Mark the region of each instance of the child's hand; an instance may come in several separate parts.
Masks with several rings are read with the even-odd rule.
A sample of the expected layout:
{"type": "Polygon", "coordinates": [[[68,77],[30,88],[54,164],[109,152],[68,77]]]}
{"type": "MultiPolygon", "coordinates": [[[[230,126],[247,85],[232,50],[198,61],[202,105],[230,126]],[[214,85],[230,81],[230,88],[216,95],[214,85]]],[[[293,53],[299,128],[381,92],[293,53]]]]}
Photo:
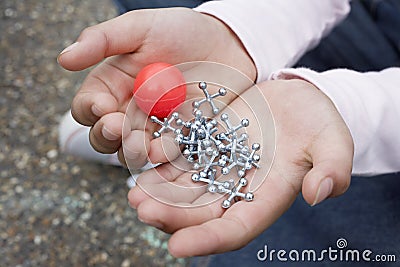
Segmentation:
{"type": "MultiPolygon", "coordinates": [[[[111,20],[88,28],[82,32],[76,43],[64,50],[58,58],[59,64],[69,70],[81,70],[94,65],[107,58],[89,74],[74,99],[72,105],[72,114],[77,121],[85,125],[94,126],[90,136],[91,142],[95,149],[104,153],[112,153],[120,149],[122,121],[127,106],[132,96],[133,82],[138,71],[146,65],[155,62],[166,62],[172,64],[194,61],[210,61],[225,64],[239,70],[254,81],[256,77],[255,66],[235,34],[224,24],[216,18],[183,8],[172,8],[156,10],[141,10],[133,11],[111,20]]],[[[143,120],[136,119],[136,124],[143,125],[143,120]]],[[[142,138],[144,133],[137,133],[138,138],[142,138]]],[[[141,157],[139,166],[145,160],[141,157]]],[[[137,149],[143,151],[143,147],[137,149]]]]}
{"type": "Polygon", "coordinates": [[[309,205],[314,205],[329,197],[337,196],[344,193],[349,186],[353,155],[353,142],[347,127],[331,101],[320,91],[308,82],[296,79],[285,81],[269,81],[261,84],[257,87],[250,88],[230,104],[228,113],[238,112],[240,118],[245,117],[249,119],[251,125],[246,128],[252,142],[262,142],[261,168],[249,174],[253,189],[258,185],[253,202],[240,201],[234,204],[227,210],[221,208],[222,199],[215,201],[215,194],[205,193],[205,188],[195,188],[199,186],[191,181],[191,173],[183,171],[172,164],[164,164],[141,175],[138,180],[138,186],[132,189],[129,194],[130,205],[137,209],[139,220],[173,234],[169,242],[169,250],[174,256],[181,257],[219,253],[237,249],[245,245],[267,228],[288,209],[300,191],[309,205]],[[268,112],[264,97],[268,100],[274,118],[275,130],[268,112]],[[271,141],[275,135],[276,150],[271,141]],[[269,166],[273,165],[268,174],[269,166]]]}

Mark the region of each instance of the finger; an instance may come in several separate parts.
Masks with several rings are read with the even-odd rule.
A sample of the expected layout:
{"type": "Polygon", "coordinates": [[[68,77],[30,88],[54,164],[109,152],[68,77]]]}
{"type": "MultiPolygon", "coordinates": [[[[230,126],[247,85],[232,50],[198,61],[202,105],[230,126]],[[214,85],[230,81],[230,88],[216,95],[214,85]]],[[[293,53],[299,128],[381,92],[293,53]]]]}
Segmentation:
{"type": "Polygon", "coordinates": [[[287,210],[294,200],[299,191],[293,191],[293,187],[285,182],[285,179],[281,179],[277,172],[272,172],[265,181],[263,186],[255,192],[255,199],[251,202],[239,201],[227,209],[221,218],[215,217],[211,220],[199,224],[180,229],[172,235],[169,241],[169,250],[172,255],[176,257],[185,257],[205,255],[220,253],[237,249],[244,246],[261,233],[265,229],[271,225],[287,210]],[[190,240],[196,240],[195,243],[190,240]]]}
{"type": "Polygon", "coordinates": [[[310,154],[312,158],[313,167],[305,176],[303,183],[302,191],[304,199],[311,205],[315,205],[327,198],[337,196],[343,194],[349,187],[351,176],[353,153],[353,143],[347,128],[339,129],[333,129],[337,126],[332,125],[332,127],[325,129],[318,137],[315,141],[310,151],[310,154]]]}
{"type": "Polygon", "coordinates": [[[156,11],[144,10],[137,10],[88,28],[83,30],[76,42],[62,51],[57,59],[60,65],[69,70],[81,70],[96,64],[105,58],[114,55],[130,53],[138,50],[141,46],[147,33],[150,28],[152,20],[155,15],[156,11]]]}
{"type": "Polygon", "coordinates": [[[169,134],[167,135],[163,135],[159,138],[154,139],[151,141],[150,148],[149,158],[152,163],[160,163],[171,162],[177,159],[177,157],[181,155],[181,151],[179,145],[175,142],[174,137],[174,136],[169,134]]]}
{"type": "Polygon", "coordinates": [[[102,116],[109,113],[119,111],[123,112],[127,105],[132,97],[132,92],[134,80],[133,76],[121,67],[127,59],[122,56],[120,57],[113,58],[96,67],[87,77],[72,102],[72,110],[74,118],[79,122],[85,125],[91,126],[102,116]]]}
{"type": "Polygon", "coordinates": [[[136,185],[139,186],[134,187],[129,191],[128,195],[128,199],[131,207],[136,209],[140,203],[146,199],[153,197],[142,189],[142,185],[147,185],[145,184],[153,185],[161,183],[164,183],[175,180],[178,177],[184,173],[184,169],[178,168],[174,165],[170,164],[163,164],[151,169],[146,171],[140,174],[136,181],[136,185]]]}
{"type": "Polygon", "coordinates": [[[157,167],[144,172],[140,174],[136,181],[137,186],[131,189],[128,194],[128,198],[131,206],[137,208],[142,201],[152,198],[158,201],[162,200],[165,203],[172,205],[178,202],[184,202],[191,203],[200,195],[207,191],[202,185],[193,183],[191,179],[191,172],[188,172],[188,165],[185,159],[181,158],[173,163],[162,164],[157,167]]]}
{"type": "MultiPolygon", "coordinates": [[[[165,182],[143,185],[130,190],[129,195],[131,206],[138,209],[138,216],[143,221],[166,232],[171,233],[183,228],[201,224],[207,221],[220,217],[225,211],[222,207],[222,202],[228,196],[221,194],[211,193],[207,192],[207,184],[197,187],[197,184],[191,183],[187,173],[176,178],[173,182],[165,182]]],[[[289,188],[288,192],[289,201],[282,201],[289,204],[283,208],[276,208],[277,212],[271,211],[279,218],[281,209],[286,210],[292,200],[289,198],[296,195],[298,191],[289,190],[294,187],[280,180],[279,185],[285,184],[289,188]]],[[[263,229],[260,225],[264,226],[264,222],[256,218],[256,227],[263,229]]],[[[261,204],[264,207],[259,207],[259,212],[264,210],[268,205],[261,204]]],[[[247,217],[247,209],[239,211],[243,214],[247,217]]],[[[275,190],[271,187],[272,191],[280,196],[279,190],[275,190]]],[[[243,202],[232,205],[235,207],[243,205],[243,202]]],[[[264,198],[258,196],[258,201],[262,202],[264,198]]],[[[248,238],[252,238],[255,233],[250,233],[248,238]]],[[[254,211],[254,217],[257,217],[257,211],[254,211]]],[[[273,203],[278,200],[269,200],[273,203]]]]}
{"type": "Polygon", "coordinates": [[[124,113],[111,113],[102,117],[92,128],[89,136],[90,142],[92,146],[95,150],[99,152],[108,154],[113,153],[117,151],[121,145],[122,133],[124,118],[124,113]]]}
{"type": "MultiPolygon", "coordinates": [[[[140,130],[130,130],[128,129],[125,131],[129,133],[123,135],[122,146],[119,151],[123,153],[123,159],[125,164],[128,168],[136,170],[144,166],[148,161],[148,154],[150,146],[150,137],[148,133],[144,131],[140,130]]],[[[126,126],[125,128],[130,127],[126,126]]]]}
{"type": "Polygon", "coordinates": [[[95,94],[79,93],[75,96],[71,106],[71,111],[72,115],[77,122],[86,126],[92,126],[98,121],[100,117],[108,113],[116,112],[118,109],[118,105],[116,99],[108,93],[99,92],[95,94]]]}
{"type": "Polygon", "coordinates": [[[177,203],[173,206],[151,199],[147,199],[140,204],[137,209],[138,217],[140,220],[165,232],[172,233],[184,227],[198,224],[221,216],[224,211],[220,203],[215,202],[209,205],[204,205],[200,207],[193,208],[190,203],[183,202],[177,203]]]}

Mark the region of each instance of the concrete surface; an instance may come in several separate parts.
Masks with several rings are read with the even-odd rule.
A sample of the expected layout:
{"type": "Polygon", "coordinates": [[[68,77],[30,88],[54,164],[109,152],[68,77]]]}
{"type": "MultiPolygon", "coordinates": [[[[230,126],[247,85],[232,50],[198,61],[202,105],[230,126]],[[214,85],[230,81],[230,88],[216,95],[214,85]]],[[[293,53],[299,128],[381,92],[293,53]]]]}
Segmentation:
{"type": "Polygon", "coordinates": [[[187,260],[178,260],[169,255],[166,249],[167,235],[144,225],[137,220],[135,212],[127,204],[126,197],[128,190],[124,182],[129,175],[128,171],[120,168],[95,164],[65,155],[58,150],[57,139],[57,126],[61,116],[68,110],[73,96],[87,72],[74,73],[63,70],[57,65],[56,58],[60,51],[75,40],[81,30],[88,26],[116,16],[116,12],[110,0],[57,0],[47,1],[1,0],[0,5],[0,144],[0,266],[183,266],[187,264],[187,260]]]}

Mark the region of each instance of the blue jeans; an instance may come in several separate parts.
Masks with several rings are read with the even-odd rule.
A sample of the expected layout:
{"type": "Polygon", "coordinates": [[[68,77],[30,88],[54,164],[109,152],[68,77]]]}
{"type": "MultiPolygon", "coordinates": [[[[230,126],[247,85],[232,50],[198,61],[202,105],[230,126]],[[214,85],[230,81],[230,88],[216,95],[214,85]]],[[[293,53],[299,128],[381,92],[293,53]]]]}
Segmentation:
{"type": "Polygon", "coordinates": [[[337,27],[326,37],[321,42],[315,49],[307,53],[297,64],[297,66],[306,66],[318,71],[322,71],[335,68],[347,68],[359,71],[368,71],[379,70],[393,66],[400,66],[400,1],[396,0],[388,0],[380,1],[372,0],[370,1],[351,1],[352,8],[348,18],[337,27]]]}
{"type": "Polygon", "coordinates": [[[131,10],[138,9],[156,8],[179,7],[185,7],[192,8],[197,6],[206,1],[202,0],[113,0],[113,1],[117,7],[118,10],[121,14],[131,10]]]}
{"type": "MultiPolygon", "coordinates": [[[[197,257],[192,260],[192,266],[339,266],[400,266],[400,174],[389,174],[375,177],[353,177],[350,188],[343,196],[325,201],[315,207],[308,206],[300,195],[289,210],[273,225],[244,248],[236,251],[207,257],[197,257]],[[374,261],[376,255],[389,257],[393,253],[398,263],[385,263],[374,261]],[[358,262],[351,253],[363,252],[368,249],[372,253],[366,256],[371,262],[364,261],[361,254],[358,262]],[[321,252],[330,248],[335,251],[338,258],[334,261],[325,254],[321,258],[321,252]],[[325,260],[315,263],[307,259],[311,250],[317,253],[316,257],[325,260]],[[289,259],[290,250],[300,253],[300,261],[294,262],[289,259]],[[281,261],[276,255],[280,249],[287,253],[279,258],[288,260],[281,261]],[[301,261],[301,253],[306,250],[305,260],[301,261]],[[344,254],[341,261],[338,254],[341,250],[344,254]],[[346,248],[338,241],[347,242],[346,248]],[[351,249],[350,253],[346,255],[347,249],[351,249]],[[276,250],[275,254],[270,254],[272,250],[276,250]],[[266,255],[271,257],[264,259],[266,255]]],[[[361,1],[353,0],[351,13],[346,20],[339,25],[314,49],[300,59],[296,66],[305,66],[320,71],[341,67],[349,68],[360,71],[379,70],[392,66],[400,66],[400,0],[369,0],[361,1]]],[[[130,9],[173,6],[193,7],[204,1],[186,1],[115,0],[123,13],[130,9]]]]}

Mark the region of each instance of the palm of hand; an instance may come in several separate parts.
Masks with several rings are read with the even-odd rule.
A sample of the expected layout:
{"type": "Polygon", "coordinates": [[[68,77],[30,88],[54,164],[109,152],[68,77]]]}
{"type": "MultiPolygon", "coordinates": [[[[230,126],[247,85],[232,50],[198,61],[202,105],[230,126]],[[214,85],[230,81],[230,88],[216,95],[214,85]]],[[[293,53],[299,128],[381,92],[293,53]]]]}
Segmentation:
{"type": "Polygon", "coordinates": [[[344,192],[349,184],[352,153],[352,140],[346,127],[332,103],[319,91],[313,86],[303,81],[295,80],[291,81],[272,81],[253,87],[231,102],[229,106],[231,111],[240,111],[240,115],[260,123],[260,128],[255,124],[249,126],[247,130],[250,136],[254,136],[256,141],[264,144],[264,149],[260,164],[262,168],[251,175],[253,185],[259,186],[255,193],[255,199],[251,202],[238,202],[226,211],[221,208],[221,199],[216,200],[215,195],[205,192],[204,188],[195,188],[190,179],[190,173],[184,172],[171,164],[166,164],[145,173],[138,180],[140,186],[131,190],[129,197],[131,205],[137,209],[139,218],[143,221],[173,234],[169,243],[170,252],[177,256],[190,256],[224,252],[238,248],[246,244],[268,227],[289,207],[303,187],[304,198],[311,204],[318,200],[318,188],[322,180],[328,177],[335,182],[329,196],[335,196],[344,192]],[[265,115],[266,106],[257,101],[265,97],[269,102],[275,121],[275,128],[271,130],[271,118],[265,115]],[[276,141],[276,151],[272,151],[271,141],[276,141]],[[260,121],[254,114],[262,116],[260,121]],[[272,163],[270,172],[268,166],[272,163]],[[273,132],[276,132],[275,140],[273,132]]]}

